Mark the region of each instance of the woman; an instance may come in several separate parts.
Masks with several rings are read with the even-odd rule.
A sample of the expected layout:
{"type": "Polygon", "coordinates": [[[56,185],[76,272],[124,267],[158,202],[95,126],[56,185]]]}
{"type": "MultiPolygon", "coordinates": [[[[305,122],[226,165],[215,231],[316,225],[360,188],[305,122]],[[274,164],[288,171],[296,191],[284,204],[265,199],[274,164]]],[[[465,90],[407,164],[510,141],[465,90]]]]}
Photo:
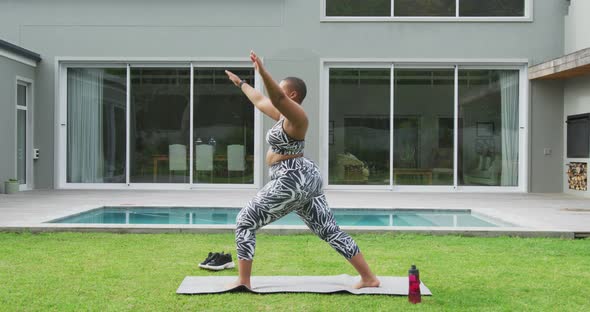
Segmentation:
{"type": "Polygon", "coordinates": [[[306,95],[305,83],[299,78],[289,77],[277,84],[266,70],[255,53],[251,51],[250,58],[255,69],[261,76],[269,96],[268,98],[231,72],[225,71],[229,78],[249,99],[258,109],[277,122],[267,133],[266,139],[270,146],[266,159],[269,169],[271,181],[262,188],[257,194],[240,212],[237,217],[236,236],[239,278],[231,287],[242,285],[251,288],[250,278],[255,246],[255,231],[260,228],[294,211],[299,215],[310,229],[329,244],[350,262],[361,276],[361,280],[353,288],[378,287],[380,282],[370,269],[354,240],[337,226],[333,215],[329,208],[322,189],[322,182],[319,169],[314,163],[303,156],[304,140],[308,125],[308,119],[305,112],[300,106],[306,95]]]}

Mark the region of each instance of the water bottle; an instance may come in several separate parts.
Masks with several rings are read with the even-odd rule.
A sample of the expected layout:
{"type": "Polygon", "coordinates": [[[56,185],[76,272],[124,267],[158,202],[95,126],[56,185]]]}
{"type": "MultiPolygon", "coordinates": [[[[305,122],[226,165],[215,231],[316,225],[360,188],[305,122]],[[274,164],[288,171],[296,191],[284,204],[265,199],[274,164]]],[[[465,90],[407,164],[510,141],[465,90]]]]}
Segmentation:
{"type": "Polygon", "coordinates": [[[409,276],[409,286],[408,299],[410,303],[415,304],[420,303],[421,301],[420,285],[419,272],[415,265],[412,265],[408,272],[409,276]]]}

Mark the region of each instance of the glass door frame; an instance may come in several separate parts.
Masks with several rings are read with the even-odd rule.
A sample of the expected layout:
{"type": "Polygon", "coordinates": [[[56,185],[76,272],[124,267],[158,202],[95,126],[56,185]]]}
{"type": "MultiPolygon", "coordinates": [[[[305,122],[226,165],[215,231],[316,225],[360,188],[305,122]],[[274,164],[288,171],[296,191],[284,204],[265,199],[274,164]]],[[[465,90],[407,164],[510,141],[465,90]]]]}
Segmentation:
{"type": "MultiPolygon", "coordinates": [[[[190,182],[189,184],[191,189],[218,189],[253,188],[257,189],[261,187],[262,183],[263,153],[263,143],[261,142],[262,132],[262,114],[259,109],[254,108],[254,139],[253,184],[209,183],[194,183],[194,165],[195,163],[194,156],[195,149],[194,142],[194,72],[199,68],[245,68],[243,69],[253,68],[250,61],[225,62],[219,61],[215,62],[190,62],[191,74],[190,129],[190,182]]],[[[263,84],[258,72],[254,71],[254,88],[262,92],[262,88],[263,84]]]]}
{"type": "MultiPolygon", "coordinates": [[[[458,185],[458,180],[455,184],[456,191],[485,192],[529,192],[529,166],[530,162],[529,153],[529,138],[530,134],[529,125],[529,116],[530,104],[529,89],[530,83],[528,79],[528,65],[493,64],[488,65],[470,64],[457,64],[456,77],[455,81],[456,87],[456,98],[455,103],[456,107],[455,111],[458,117],[459,106],[458,103],[458,85],[459,71],[463,69],[470,70],[518,70],[519,74],[519,105],[518,110],[519,114],[518,127],[519,135],[518,160],[518,186],[478,186],[458,185]]],[[[456,118],[455,123],[456,144],[458,144],[458,118],[456,118]]],[[[457,162],[458,156],[458,149],[455,149],[455,162],[457,162]]],[[[456,167],[455,177],[456,181],[458,176],[458,167],[456,167]]]]}
{"type": "MultiPolygon", "coordinates": [[[[57,57],[56,64],[55,88],[56,92],[56,117],[55,132],[57,141],[56,147],[55,174],[54,181],[56,188],[65,189],[136,189],[159,190],[208,189],[257,189],[262,186],[263,150],[263,142],[261,142],[262,126],[262,116],[260,110],[254,109],[254,181],[250,184],[233,184],[193,183],[194,149],[193,133],[194,117],[194,71],[200,67],[241,68],[252,68],[251,61],[246,58],[205,58],[199,59],[165,58],[107,59],[85,58],[65,58],[57,57]],[[130,183],[130,160],[131,94],[131,68],[186,68],[190,70],[190,124],[189,181],[185,183],[130,183]],[[126,83],[126,166],[125,171],[126,183],[67,183],[67,69],[72,67],[95,68],[126,68],[127,72],[126,83]]],[[[262,80],[255,71],[254,88],[262,91],[262,80]]]]}
{"type": "MultiPolygon", "coordinates": [[[[126,172],[126,185],[130,187],[153,189],[179,189],[186,188],[186,184],[190,186],[190,181],[186,183],[160,183],[138,182],[131,182],[131,137],[131,120],[133,116],[131,114],[131,95],[133,91],[131,84],[132,77],[131,73],[133,69],[180,69],[189,70],[189,92],[190,125],[192,126],[193,92],[193,77],[192,64],[189,62],[162,62],[130,62],[126,64],[127,72],[126,80],[127,78],[126,86],[127,90],[126,95],[126,172]]],[[[189,131],[189,136],[192,144],[192,128],[189,131]]],[[[189,164],[192,164],[192,152],[189,157],[189,164]]],[[[189,169],[189,174],[192,178],[192,165],[189,169]]]]}
{"type": "Polygon", "coordinates": [[[15,178],[18,178],[18,157],[16,152],[18,151],[18,111],[25,111],[26,116],[25,135],[25,174],[26,184],[19,184],[19,190],[23,191],[27,190],[31,190],[34,188],[33,159],[33,105],[33,89],[34,81],[30,79],[19,76],[17,76],[15,86],[15,150],[15,178]],[[25,86],[25,99],[26,103],[24,107],[18,104],[18,86],[25,86]]]}
{"type": "Polygon", "coordinates": [[[381,190],[405,192],[528,192],[529,188],[529,117],[530,102],[529,97],[528,60],[452,60],[448,61],[435,59],[388,60],[378,59],[320,59],[320,66],[320,154],[320,166],[325,188],[329,190],[348,190],[371,191],[381,190]],[[390,181],[389,185],[339,185],[329,184],[329,103],[329,71],[333,68],[348,68],[352,69],[377,68],[385,69],[389,67],[391,71],[390,88],[390,181]],[[460,69],[514,70],[518,70],[519,74],[519,166],[518,170],[519,174],[517,186],[466,186],[458,185],[458,124],[459,120],[458,75],[460,69]],[[410,69],[445,68],[449,69],[454,68],[455,73],[454,88],[454,131],[453,162],[454,168],[453,185],[393,185],[393,172],[394,104],[394,94],[395,72],[396,68],[410,69]]]}
{"type": "Polygon", "coordinates": [[[326,65],[322,60],[321,64],[320,91],[320,134],[320,169],[325,188],[337,190],[354,190],[377,191],[391,190],[391,185],[393,177],[392,165],[393,163],[393,130],[393,121],[391,117],[393,113],[393,89],[391,88],[393,79],[393,64],[386,62],[334,62],[326,65]],[[330,76],[329,72],[331,68],[344,69],[390,69],[390,101],[389,105],[390,113],[390,136],[389,140],[390,144],[390,155],[389,160],[390,170],[390,183],[381,185],[337,185],[329,184],[329,124],[330,116],[329,108],[330,104],[329,83],[330,76]]]}
{"type": "Polygon", "coordinates": [[[392,112],[391,116],[392,122],[392,137],[395,137],[395,129],[393,123],[396,117],[394,109],[395,105],[395,99],[393,96],[395,93],[395,72],[397,69],[418,70],[422,69],[426,70],[431,69],[453,69],[455,77],[454,85],[453,114],[454,118],[453,143],[453,185],[398,185],[394,184],[393,172],[394,165],[393,160],[394,146],[392,140],[392,148],[391,150],[392,158],[390,166],[391,166],[392,177],[390,180],[390,189],[393,191],[406,191],[410,192],[427,187],[430,191],[437,192],[450,192],[456,190],[457,180],[457,171],[458,159],[456,155],[458,138],[457,133],[458,116],[457,103],[458,94],[457,85],[457,66],[452,64],[435,64],[413,63],[395,63],[391,65],[392,69],[392,81],[390,86],[392,94],[392,112]]]}

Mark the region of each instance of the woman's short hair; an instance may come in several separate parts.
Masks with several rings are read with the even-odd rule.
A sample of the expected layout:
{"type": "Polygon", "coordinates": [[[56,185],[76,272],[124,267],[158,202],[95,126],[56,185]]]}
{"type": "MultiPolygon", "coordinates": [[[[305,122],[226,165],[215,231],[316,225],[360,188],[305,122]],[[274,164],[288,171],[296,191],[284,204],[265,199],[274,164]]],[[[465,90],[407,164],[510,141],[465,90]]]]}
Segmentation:
{"type": "Polygon", "coordinates": [[[307,90],[305,82],[301,79],[297,77],[288,77],[284,79],[283,79],[289,86],[292,90],[296,91],[298,96],[297,97],[296,101],[300,104],[302,103],[306,96],[307,90]]]}

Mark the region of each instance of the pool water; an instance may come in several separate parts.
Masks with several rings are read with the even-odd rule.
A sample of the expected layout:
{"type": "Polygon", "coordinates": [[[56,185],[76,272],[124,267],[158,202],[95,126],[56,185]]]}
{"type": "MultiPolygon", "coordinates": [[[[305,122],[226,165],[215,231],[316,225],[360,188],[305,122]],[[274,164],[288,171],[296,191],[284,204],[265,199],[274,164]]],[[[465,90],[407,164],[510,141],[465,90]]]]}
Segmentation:
{"type": "MultiPolygon", "coordinates": [[[[235,224],[236,217],[240,209],[236,208],[154,207],[103,207],[52,221],[48,223],[82,223],[105,224],[179,224],[228,225],[235,224]]],[[[469,210],[379,209],[332,209],[339,226],[414,226],[437,227],[491,227],[506,226],[507,224],[472,215],[469,210]]],[[[294,212],[272,223],[274,225],[305,225],[294,212]]]]}

